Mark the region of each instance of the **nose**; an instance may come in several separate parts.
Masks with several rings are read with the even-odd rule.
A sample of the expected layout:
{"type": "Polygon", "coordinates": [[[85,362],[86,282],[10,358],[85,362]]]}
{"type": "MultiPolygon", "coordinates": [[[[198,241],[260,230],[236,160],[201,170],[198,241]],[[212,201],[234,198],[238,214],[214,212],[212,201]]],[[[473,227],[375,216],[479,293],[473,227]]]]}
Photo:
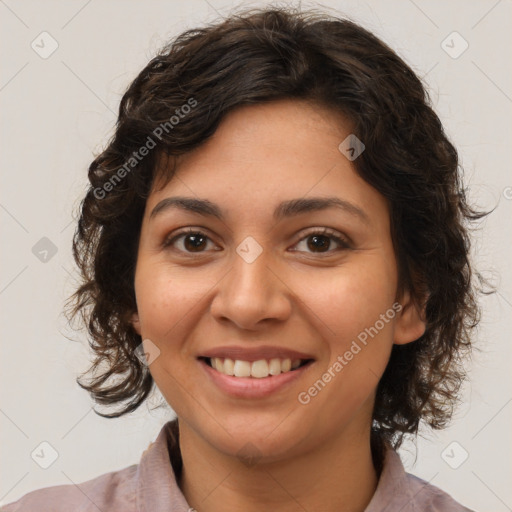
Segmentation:
{"type": "Polygon", "coordinates": [[[279,323],[285,321],[289,316],[292,308],[291,301],[291,292],[280,274],[278,266],[273,263],[268,255],[268,250],[264,250],[254,261],[249,263],[237,253],[234,254],[232,267],[219,283],[217,292],[212,301],[210,309],[212,316],[221,322],[234,324],[240,329],[257,331],[272,322],[279,323]]]}

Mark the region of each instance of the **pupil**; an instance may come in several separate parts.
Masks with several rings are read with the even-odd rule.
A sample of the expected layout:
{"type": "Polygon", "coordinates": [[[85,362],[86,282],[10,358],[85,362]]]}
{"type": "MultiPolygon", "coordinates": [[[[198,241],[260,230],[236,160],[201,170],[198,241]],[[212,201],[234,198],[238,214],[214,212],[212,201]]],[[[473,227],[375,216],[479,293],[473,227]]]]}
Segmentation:
{"type": "Polygon", "coordinates": [[[323,244],[322,242],[318,245],[310,244],[310,249],[327,248],[328,248],[329,244],[329,239],[326,237],[322,235],[314,235],[310,237],[311,240],[315,240],[316,242],[320,239],[324,239],[323,244]]]}
{"type": "Polygon", "coordinates": [[[185,239],[185,245],[187,249],[187,250],[192,249],[192,250],[196,249],[201,248],[201,245],[204,244],[204,238],[202,235],[196,234],[190,234],[192,235],[188,235],[185,239]],[[188,241],[192,241],[192,244],[189,244],[188,241]]]}

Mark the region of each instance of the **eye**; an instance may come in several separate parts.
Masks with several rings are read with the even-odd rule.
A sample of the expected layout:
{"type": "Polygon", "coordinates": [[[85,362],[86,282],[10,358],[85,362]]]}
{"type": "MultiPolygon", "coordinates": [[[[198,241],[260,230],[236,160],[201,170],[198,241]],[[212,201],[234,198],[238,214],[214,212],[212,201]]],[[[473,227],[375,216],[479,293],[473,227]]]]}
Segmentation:
{"type": "MultiPolygon", "coordinates": [[[[162,245],[163,248],[172,247],[181,252],[188,253],[198,253],[205,252],[204,249],[208,246],[208,242],[214,245],[210,238],[203,232],[197,229],[189,228],[180,232],[171,237],[167,238],[162,245]],[[181,247],[176,246],[177,241],[181,241],[181,247]]],[[[296,245],[296,247],[305,242],[306,247],[314,253],[324,253],[335,252],[329,249],[333,240],[338,246],[339,250],[348,249],[350,246],[348,241],[343,236],[328,228],[318,228],[306,234],[296,245]]],[[[299,249],[292,249],[293,252],[299,249]]]]}
{"type": "Polygon", "coordinates": [[[212,242],[209,237],[204,233],[196,229],[190,228],[185,231],[183,231],[165,240],[162,245],[164,248],[174,246],[178,240],[182,239],[181,247],[176,248],[180,251],[187,253],[197,253],[204,252],[203,249],[208,245],[208,241],[212,242]]]}
{"type": "MultiPolygon", "coordinates": [[[[348,240],[334,231],[328,228],[324,228],[320,229],[316,229],[306,234],[299,242],[296,246],[300,246],[301,243],[305,243],[307,248],[317,253],[335,252],[327,250],[331,247],[331,241],[334,241],[339,246],[339,250],[348,249],[350,246],[348,240]],[[309,239],[311,242],[307,243],[309,239]]],[[[293,249],[294,251],[298,249],[293,249]]]]}

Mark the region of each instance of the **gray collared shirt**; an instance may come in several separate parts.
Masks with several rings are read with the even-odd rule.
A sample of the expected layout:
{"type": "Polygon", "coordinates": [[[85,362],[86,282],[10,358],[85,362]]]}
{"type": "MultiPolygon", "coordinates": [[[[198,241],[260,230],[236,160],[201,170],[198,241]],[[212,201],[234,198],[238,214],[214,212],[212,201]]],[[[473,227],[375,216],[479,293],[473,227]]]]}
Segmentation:
{"type": "MultiPolygon", "coordinates": [[[[191,510],[176,481],[169,455],[169,445],[174,439],[170,432],[171,422],[167,422],[162,428],[156,439],[143,453],[139,463],[114,472],[107,473],[77,485],[70,484],[47,487],[29,492],[16,501],[3,506],[0,512],[165,512],[187,512],[191,510]]],[[[417,477],[406,472],[398,454],[389,447],[385,453],[383,465],[377,488],[365,512],[475,512],[460,504],[440,489],[417,477]]]]}

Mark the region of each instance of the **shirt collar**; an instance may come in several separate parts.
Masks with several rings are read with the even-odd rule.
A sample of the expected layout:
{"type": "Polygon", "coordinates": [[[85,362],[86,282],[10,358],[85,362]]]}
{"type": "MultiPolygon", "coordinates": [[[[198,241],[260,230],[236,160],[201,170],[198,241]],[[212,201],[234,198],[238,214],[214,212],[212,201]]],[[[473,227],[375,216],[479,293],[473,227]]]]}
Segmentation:
{"type": "Polygon", "coordinates": [[[376,490],[370,502],[364,512],[383,512],[388,511],[415,512],[417,509],[414,503],[414,497],[411,492],[408,478],[401,460],[397,452],[391,446],[387,445],[385,447],[383,466],[376,490]]]}
{"type": "Polygon", "coordinates": [[[173,470],[170,461],[168,446],[173,442],[172,431],[173,422],[169,421],[163,426],[156,439],[143,453],[139,464],[136,477],[137,481],[137,512],[166,512],[170,510],[178,512],[187,512],[191,509],[179,487],[173,470]]]}

